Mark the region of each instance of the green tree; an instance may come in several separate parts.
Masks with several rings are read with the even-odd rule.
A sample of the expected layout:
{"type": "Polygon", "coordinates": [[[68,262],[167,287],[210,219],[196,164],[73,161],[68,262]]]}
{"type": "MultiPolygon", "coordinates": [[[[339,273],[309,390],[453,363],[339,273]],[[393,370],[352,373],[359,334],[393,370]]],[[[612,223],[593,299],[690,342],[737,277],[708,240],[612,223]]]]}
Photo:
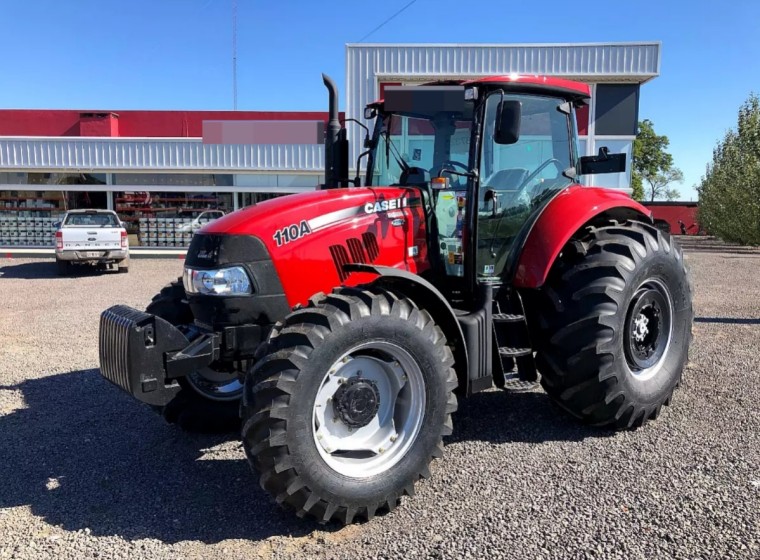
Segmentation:
{"type": "Polygon", "coordinates": [[[756,94],[751,94],[739,110],[736,129],[730,129],[714,149],[712,161],[707,166],[706,172],[697,188],[699,195],[699,223],[706,231],[727,241],[747,244],[760,245],[760,100],[756,94]]]}
{"type": "Polygon", "coordinates": [[[680,193],[677,189],[669,188],[670,184],[683,182],[683,175],[681,170],[674,166],[672,155],[666,151],[669,145],[668,136],[656,134],[652,121],[645,120],[639,123],[639,132],[634,142],[633,153],[632,181],[633,197],[638,200],[646,199],[652,201],[658,198],[673,200],[679,197],[680,193]]]}
{"type": "Polygon", "coordinates": [[[644,200],[645,195],[642,183],[641,176],[634,171],[632,174],[631,184],[632,192],[631,196],[635,200],[640,201],[644,200]]]}

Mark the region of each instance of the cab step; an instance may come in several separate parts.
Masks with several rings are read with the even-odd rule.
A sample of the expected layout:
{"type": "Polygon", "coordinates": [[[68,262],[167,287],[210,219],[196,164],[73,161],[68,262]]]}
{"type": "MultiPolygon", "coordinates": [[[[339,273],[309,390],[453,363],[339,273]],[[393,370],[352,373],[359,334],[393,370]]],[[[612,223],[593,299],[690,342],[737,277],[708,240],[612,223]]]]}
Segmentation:
{"type": "Polygon", "coordinates": [[[494,322],[505,323],[517,323],[526,321],[524,315],[517,314],[501,313],[494,313],[492,317],[494,322]]]}
{"type": "Polygon", "coordinates": [[[532,348],[520,348],[505,346],[499,348],[499,352],[500,356],[505,357],[513,357],[513,358],[532,355],[532,348]]]}
{"type": "Polygon", "coordinates": [[[539,387],[540,383],[537,381],[532,381],[521,379],[517,371],[505,375],[504,385],[503,389],[514,392],[522,392],[534,390],[539,387]]]}

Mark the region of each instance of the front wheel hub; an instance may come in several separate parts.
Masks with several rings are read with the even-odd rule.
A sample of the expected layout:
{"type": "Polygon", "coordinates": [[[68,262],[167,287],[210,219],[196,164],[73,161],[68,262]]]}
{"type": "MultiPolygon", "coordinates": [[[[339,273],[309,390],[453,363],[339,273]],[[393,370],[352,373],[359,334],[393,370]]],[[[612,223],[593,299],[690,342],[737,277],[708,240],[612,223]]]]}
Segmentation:
{"type": "Polygon", "coordinates": [[[390,341],[372,341],[356,345],[340,357],[326,372],[315,397],[313,408],[313,433],[317,451],[326,464],[336,472],[350,478],[365,478],[384,473],[399,463],[411,448],[420,432],[426,408],[425,382],[421,369],[409,351],[390,341]]]}
{"type": "Polygon", "coordinates": [[[360,428],[368,425],[377,413],[380,406],[380,396],[377,383],[372,380],[359,377],[351,377],[337,389],[332,400],[335,417],[339,418],[345,425],[351,428],[360,428]]]}

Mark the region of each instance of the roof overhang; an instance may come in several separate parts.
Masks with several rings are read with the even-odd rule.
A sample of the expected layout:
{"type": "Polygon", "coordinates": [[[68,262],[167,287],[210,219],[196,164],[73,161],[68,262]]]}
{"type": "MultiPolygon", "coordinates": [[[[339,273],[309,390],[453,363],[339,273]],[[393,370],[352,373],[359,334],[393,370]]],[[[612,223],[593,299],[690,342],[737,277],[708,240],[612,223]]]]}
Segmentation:
{"type": "Polygon", "coordinates": [[[324,172],[324,146],[320,144],[300,144],[296,145],[274,144],[204,144],[200,138],[189,139],[175,138],[160,139],[152,138],[53,137],[0,137],[0,171],[28,170],[43,171],[73,170],[84,171],[164,171],[241,173],[255,171],[297,171],[324,172]]]}

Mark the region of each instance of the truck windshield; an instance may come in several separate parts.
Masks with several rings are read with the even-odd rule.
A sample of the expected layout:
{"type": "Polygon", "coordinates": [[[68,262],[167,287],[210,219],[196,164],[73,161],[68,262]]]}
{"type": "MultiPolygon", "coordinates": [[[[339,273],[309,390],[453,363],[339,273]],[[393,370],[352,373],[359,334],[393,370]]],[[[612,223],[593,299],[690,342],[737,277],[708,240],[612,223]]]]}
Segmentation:
{"type": "Polygon", "coordinates": [[[115,215],[110,213],[78,213],[76,214],[69,214],[64,222],[63,226],[74,227],[118,227],[119,225],[115,215]]]}
{"type": "MultiPolygon", "coordinates": [[[[435,115],[420,115],[386,114],[381,118],[378,140],[373,152],[372,164],[370,177],[372,185],[398,185],[423,184],[441,173],[441,169],[452,169],[460,174],[469,171],[468,161],[469,156],[472,120],[460,114],[447,114],[439,113],[435,115]]],[[[456,189],[460,182],[463,189],[467,178],[452,174],[447,174],[443,171],[445,176],[450,177],[452,184],[456,189]]]]}

